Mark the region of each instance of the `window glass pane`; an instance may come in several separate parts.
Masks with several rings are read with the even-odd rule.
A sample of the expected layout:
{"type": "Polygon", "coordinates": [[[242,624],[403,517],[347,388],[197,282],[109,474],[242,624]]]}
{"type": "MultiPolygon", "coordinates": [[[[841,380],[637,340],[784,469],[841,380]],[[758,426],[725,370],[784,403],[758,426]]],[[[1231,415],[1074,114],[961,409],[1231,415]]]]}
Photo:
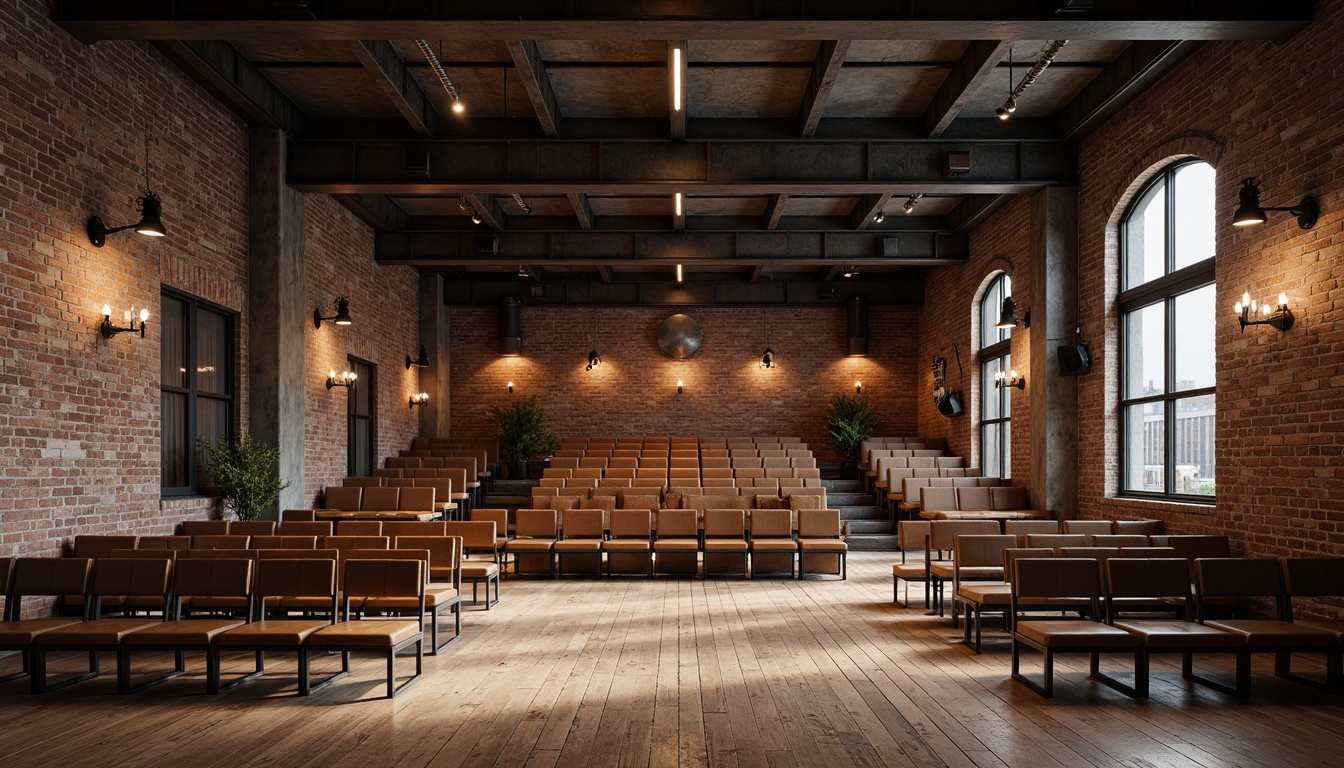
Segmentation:
{"type": "Polygon", "coordinates": [[[1214,453],[1214,432],[1215,410],[1214,397],[1210,395],[1176,400],[1174,405],[1175,419],[1174,463],[1175,493],[1213,496],[1215,492],[1214,453]]]}
{"type": "Polygon", "coordinates": [[[351,391],[350,412],[354,414],[367,415],[371,414],[371,396],[374,385],[370,366],[352,362],[350,370],[357,374],[356,384],[351,391]]]}
{"type": "Polygon", "coordinates": [[[1156,402],[1125,407],[1124,412],[1124,433],[1122,437],[1124,476],[1123,490],[1159,493],[1165,492],[1164,464],[1165,460],[1165,436],[1164,403],[1156,402]]]}
{"type": "Polygon", "coordinates": [[[354,437],[353,465],[352,469],[356,475],[364,476],[372,474],[372,463],[370,451],[371,432],[370,434],[371,421],[366,418],[356,417],[354,420],[353,439],[354,437]]]}
{"type": "Polygon", "coordinates": [[[162,296],[161,339],[161,386],[183,388],[187,386],[186,353],[187,305],[183,302],[168,296],[162,296]]]}
{"type": "Polygon", "coordinates": [[[1011,468],[1012,464],[1011,459],[1011,422],[1002,422],[1001,447],[1002,458],[1000,466],[998,469],[998,475],[1003,478],[1008,478],[1012,476],[1011,468]]]}
{"type": "Polygon", "coordinates": [[[1161,302],[1125,314],[1122,323],[1122,342],[1125,353],[1123,398],[1136,398],[1165,392],[1165,304],[1161,302]]]}
{"type": "MultiPolygon", "coordinates": [[[[1014,390],[1010,387],[1005,386],[997,389],[999,401],[999,409],[1003,418],[1009,418],[1011,415],[1011,394],[1014,390]]],[[[1006,355],[999,359],[1000,369],[1004,371],[1007,375],[1011,375],[1012,366],[1011,355],[1006,355]]]]}
{"type": "Polygon", "coordinates": [[[981,412],[981,419],[997,419],[1002,417],[1002,401],[1001,394],[1002,390],[995,387],[997,373],[1001,370],[1003,358],[993,358],[982,363],[981,394],[982,407],[981,412]]]}
{"type": "Polygon", "coordinates": [[[1010,337],[1012,329],[1000,329],[996,327],[1000,314],[1004,298],[1011,293],[1011,278],[1004,274],[997,277],[986,291],[982,298],[980,308],[980,348],[985,348],[1010,337]]]}
{"type": "Polygon", "coordinates": [[[161,485],[165,487],[185,487],[189,481],[187,473],[187,460],[190,454],[187,449],[186,395],[175,393],[163,392],[161,396],[162,429],[161,442],[161,485]]]}
{"type": "Polygon", "coordinates": [[[199,397],[197,401],[197,434],[205,439],[213,445],[218,445],[222,439],[227,441],[229,429],[228,420],[228,401],[199,397]]]}
{"type": "Polygon", "coordinates": [[[1175,217],[1174,225],[1175,247],[1173,271],[1213,257],[1215,252],[1215,209],[1214,169],[1206,163],[1192,163],[1181,167],[1174,173],[1175,217]]]}
{"type": "Polygon", "coordinates": [[[1213,387],[1215,383],[1215,289],[1213,284],[1175,297],[1175,326],[1173,335],[1175,362],[1174,391],[1180,391],[1198,388],[1213,387]]]}
{"type": "Polygon", "coordinates": [[[227,369],[226,362],[227,348],[227,319],[222,315],[201,309],[197,314],[196,333],[196,361],[197,389],[202,392],[220,394],[225,393],[227,369]]]}
{"type": "Polygon", "coordinates": [[[1001,433],[1004,424],[996,422],[982,426],[982,453],[981,462],[983,475],[988,477],[997,476],[1002,477],[1001,433]]]}
{"type": "Polygon", "coordinates": [[[1133,206],[1124,226],[1124,277],[1122,290],[1134,287],[1166,274],[1165,239],[1165,197],[1166,185],[1164,180],[1154,185],[1133,206]]]}

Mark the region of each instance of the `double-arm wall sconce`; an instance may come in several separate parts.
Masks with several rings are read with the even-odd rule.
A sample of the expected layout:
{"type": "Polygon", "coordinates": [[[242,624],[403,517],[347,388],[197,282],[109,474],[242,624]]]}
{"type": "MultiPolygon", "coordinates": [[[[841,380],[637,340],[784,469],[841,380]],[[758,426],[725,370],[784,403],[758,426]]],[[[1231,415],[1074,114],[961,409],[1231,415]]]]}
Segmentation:
{"type": "Polygon", "coordinates": [[[420,392],[420,393],[410,396],[409,401],[409,409],[413,409],[418,406],[423,406],[429,401],[429,395],[424,392],[420,392]]]}
{"type": "Polygon", "coordinates": [[[332,369],[326,382],[326,386],[329,390],[335,387],[344,387],[351,390],[355,385],[357,378],[357,374],[350,371],[344,371],[338,376],[334,369],[332,369]]]}
{"type": "Polygon", "coordinates": [[[141,309],[137,316],[133,307],[124,313],[124,321],[128,324],[123,327],[115,326],[112,321],[110,304],[103,304],[102,311],[104,318],[99,327],[101,334],[104,338],[110,339],[121,333],[139,333],[140,337],[144,339],[149,315],[149,309],[141,309]]]}
{"type": "Polygon", "coordinates": [[[1001,370],[995,373],[995,388],[1016,388],[1024,391],[1026,382],[1024,377],[1019,375],[1017,370],[1013,369],[1007,373],[1001,370]]]}
{"type": "Polygon", "coordinates": [[[1300,228],[1304,230],[1311,230],[1319,218],[1319,208],[1315,199],[1309,196],[1303,198],[1295,207],[1261,207],[1259,200],[1259,181],[1254,176],[1242,180],[1243,185],[1239,193],[1239,204],[1234,216],[1233,225],[1241,227],[1263,223],[1267,220],[1266,211],[1285,211],[1296,217],[1300,228]]]}
{"type": "Polygon", "coordinates": [[[313,318],[315,328],[320,328],[323,321],[327,320],[334,321],[335,324],[345,326],[351,325],[353,321],[349,309],[349,300],[343,296],[337,298],[334,303],[337,308],[336,314],[332,316],[322,316],[320,306],[315,308],[313,318]]]}
{"type": "Polygon", "coordinates": [[[1271,310],[1269,302],[1258,303],[1250,298],[1249,293],[1243,293],[1242,299],[1234,304],[1234,310],[1237,314],[1240,327],[1243,332],[1248,325],[1269,325],[1285,332],[1292,328],[1294,321],[1294,317],[1288,307],[1288,300],[1285,293],[1279,293],[1277,309],[1271,310]]]}

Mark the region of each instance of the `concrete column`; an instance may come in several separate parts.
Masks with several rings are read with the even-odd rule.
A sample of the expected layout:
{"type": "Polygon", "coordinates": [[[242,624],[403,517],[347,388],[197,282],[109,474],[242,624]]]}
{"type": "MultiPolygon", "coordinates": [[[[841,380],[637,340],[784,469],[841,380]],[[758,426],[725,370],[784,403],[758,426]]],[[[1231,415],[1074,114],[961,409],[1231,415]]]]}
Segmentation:
{"type": "MultiPolygon", "coordinates": [[[[253,436],[280,449],[280,476],[290,485],[280,493],[277,509],[304,507],[304,440],[305,389],[304,384],[305,327],[311,320],[311,309],[306,305],[304,290],[304,196],[286,185],[286,136],[281,130],[253,128],[249,138],[249,302],[248,306],[249,430],[253,436]]],[[[269,513],[278,519],[275,508],[269,513]]]]}
{"type": "Polygon", "coordinates": [[[1057,347],[1074,340],[1077,320],[1077,189],[1072,187],[1046,187],[1033,195],[1031,204],[1030,367],[1028,383],[1031,419],[1030,430],[1031,461],[1030,496],[1035,507],[1049,509],[1057,520],[1076,517],[1078,498],[1078,403],[1076,378],[1059,376],[1057,347]]]}
{"type": "Polygon", "coordinates": [[[450,406],[449,313],[444,301],[442,276],[435,274],[421,273],[419,287],[420,337],[429,352],[430,368],[420,369],[420,388],[430,395],[428,403],[420,408],[419,434],[423,437],[450,437],[450,406]]]}

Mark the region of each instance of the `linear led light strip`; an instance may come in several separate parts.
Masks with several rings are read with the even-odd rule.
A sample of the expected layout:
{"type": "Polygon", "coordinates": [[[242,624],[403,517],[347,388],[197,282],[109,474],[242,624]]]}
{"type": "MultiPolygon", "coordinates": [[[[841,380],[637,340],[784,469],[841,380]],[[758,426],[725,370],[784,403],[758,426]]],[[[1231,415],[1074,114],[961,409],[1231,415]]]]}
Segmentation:
{"type": "Polygon", "coordinates": [[[428,40],[421,39],[416,42],[436,76],[439,80],[451,99],[453,112],[462,113],[465,107],[461,100],[459,90],[447,75],[428,40]]]}

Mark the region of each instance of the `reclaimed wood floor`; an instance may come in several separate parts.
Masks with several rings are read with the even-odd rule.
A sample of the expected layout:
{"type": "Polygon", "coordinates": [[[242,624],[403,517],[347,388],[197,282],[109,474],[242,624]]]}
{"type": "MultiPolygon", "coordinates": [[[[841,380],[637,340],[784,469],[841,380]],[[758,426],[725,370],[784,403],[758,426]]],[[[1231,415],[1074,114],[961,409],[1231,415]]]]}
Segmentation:
{"type": "MultiPolygon", "coordinates": [[[[426,657],[426,678],[395,701],[383,700],[382,661],[357,659],[351,676],[307,700],[296,697],[293,659],[268,658],[268,676],[217,698],[204,695],[204,659],[189,656],[188,675],[132,697],[116,696],[113,659],[106,657],[103,677],[40,697],[28,696],[24,680],[0,685],[0,766],[166,765],[199,767],[268,764],[287,766],[944,766],[1336,766],[1344,764],[1344,700],[1273,678],[1269,659],[1256,659],[1255,695],[1245,702],[1184,683],[1167,659],[1156,663],[1152,699],[1140,704],[1085,678],[1086,659],[1062,661],[1051,702],[1010,681],[1006,638],[991,630],[985,655],[972,654],[945,621],[891,604],[890,553],[854,553],[848,581],[510,580],[504,583],[503,602],[492,611],[467,610],[466,637],[440,657],[426,657]]],[[[144,674],[169,663],[166,657],[142,657],[136,669],[144,674]]],[[[53,672],[76,669],[78,658],[53,664],[53,672]]],[[[242,671],[247,660],[236,657],[225,669],[242,671]]],[[[1214,660],[1207,666],[1230,674],[1230,664],[1214,660]]],[[[332,669],[338,660],[326,657],[314,667],[332,669]]]]}

